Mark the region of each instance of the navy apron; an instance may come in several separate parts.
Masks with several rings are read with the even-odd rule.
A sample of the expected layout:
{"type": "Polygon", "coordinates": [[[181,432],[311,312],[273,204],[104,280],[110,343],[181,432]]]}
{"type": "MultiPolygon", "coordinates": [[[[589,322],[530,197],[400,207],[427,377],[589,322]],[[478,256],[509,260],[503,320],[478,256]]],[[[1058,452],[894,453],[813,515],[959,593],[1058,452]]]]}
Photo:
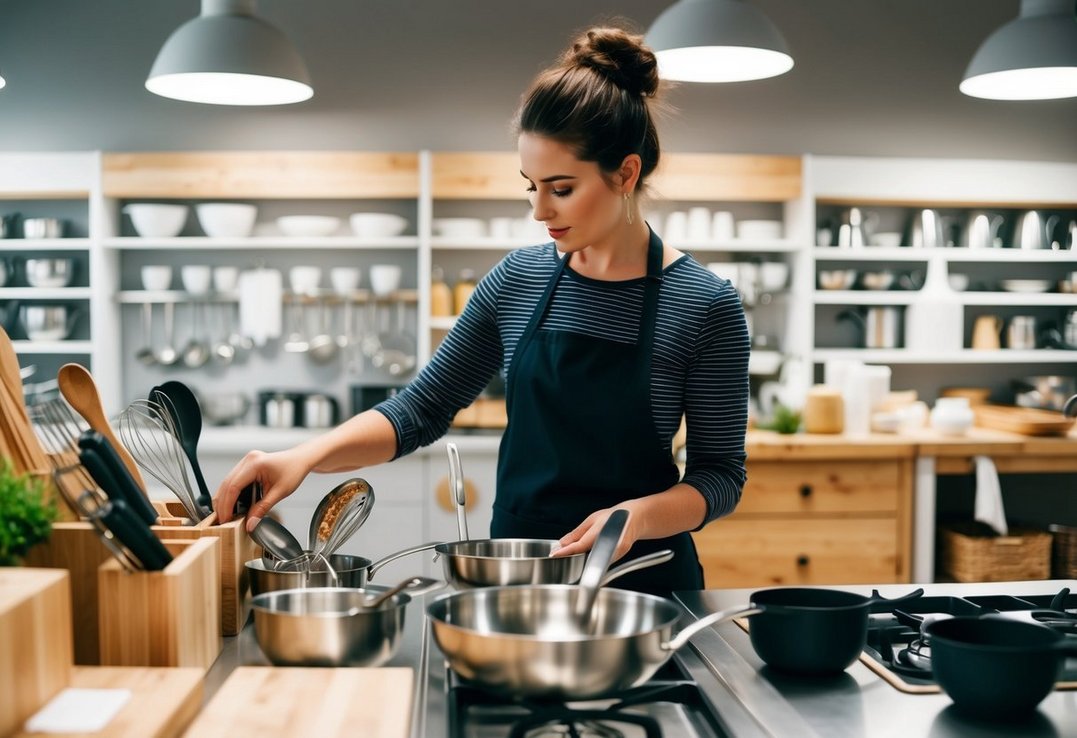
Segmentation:
{"type": "MultiPolygon", "coordinates": [[[[580,524],[592,512],[671,488],[680,479],[669,445],[662,440],[654,423],[651,401],[651,361],[659,291],[662,278],[662,242],[652,231],[650,235],[641,325],[635,345],[561,331],[538,330],[569,257],[562,257],[518,344],[507,375],[506,399],[509,422],[500,445],[497,490],[491,529],[492,537],[559,539],[580,524]]],[[[621,577],[612,586],[666,596],[673,590],[703,589],[703,576],[691,535],[683,533],[668,538],[637,541],[623,561],[669,547],[675,554],[672,561],[621,577]]]]}

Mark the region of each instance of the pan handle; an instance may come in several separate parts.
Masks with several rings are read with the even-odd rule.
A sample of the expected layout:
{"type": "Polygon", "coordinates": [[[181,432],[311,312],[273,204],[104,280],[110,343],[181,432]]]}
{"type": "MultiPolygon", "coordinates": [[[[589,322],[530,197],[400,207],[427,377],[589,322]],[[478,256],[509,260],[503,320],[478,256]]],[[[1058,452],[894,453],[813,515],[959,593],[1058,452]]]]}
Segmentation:
{"type": "Polygon", "coordinates": [[[601,581],[600,587],[604,587],[614,580],[629,573],[661,564],[671,560],[674,556],[674,552],[669,549],[664,549],[637,558],[613,568],[608,571],[601,581]]]}
{"type": "Polygon", "coordinates": [[[882,604],[890,605],[902,603],[920,598],[924,595],[924,588],[917,588],[917,589],[905,595],[890,599],[882,597],[877,590],[873,589],[871,595],[868,599],[868,603],[869,607],[874,607],[875,605],[882,604]]]}
{"type": "Polygon", "coordinates": [[[449,462],[449,483],[450,491],[457,514],[459,540],[464,541],[469,540],[465,509],[466,501],[464,482],[461,464],[456,444],[451,442],[446,445],[449,462]]]}
{"type": "Polygon", "coordinates": [[[673,652],[685,645],[694,635],[712,625],[739,617],[745,617],[763,613],[766,609],[762,606],[751,605],[741,606],[712,613],[688,625],[669,641],[660,645],[661,649],[673,652]]]}
{"type": "Polygon", "coordinates": [[[415,553],[434,548],[443,542],[434,542],[426,543],[404,549],[393,553],[371,564],[368,570],[368,578],[373,578],[376,572],[384,565],[398,559],[415,553]]]}

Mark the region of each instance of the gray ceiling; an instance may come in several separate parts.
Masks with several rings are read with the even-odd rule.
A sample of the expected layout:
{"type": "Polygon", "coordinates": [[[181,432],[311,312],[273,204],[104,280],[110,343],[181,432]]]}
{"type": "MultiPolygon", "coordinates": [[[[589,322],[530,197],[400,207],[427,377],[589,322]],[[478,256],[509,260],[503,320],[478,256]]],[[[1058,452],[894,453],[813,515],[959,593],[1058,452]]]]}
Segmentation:
{"type": "MultiPolygon", "coordinates": [[[[142,84],[158,48],[176,26],[198,13],[198,0],[0,0],[0,69],[9,84],[0,94],[0,150],[316,149],[507,149],[513,146],[507,125],[519,95],[535,72],[558,55],[572,31],[618,13],[645,28],[671,0],[262,0],[259,11],[296,41],[308,64],[316,90],[313,100],[286,108],[223,108],[170,101],[147,93],[142,84]]],[[[956,90],[963,70],[982,38],[1017,13],[1018,0],[756,0],[785,34],[797,61],[793,72],[772,80],[730,85],[683,85],[667,96],[676,111],[662,124],[663,141],[670,150],[1026,159],[1077,162],[1077,101],[995,102],[967,98],[956,90]]]]}

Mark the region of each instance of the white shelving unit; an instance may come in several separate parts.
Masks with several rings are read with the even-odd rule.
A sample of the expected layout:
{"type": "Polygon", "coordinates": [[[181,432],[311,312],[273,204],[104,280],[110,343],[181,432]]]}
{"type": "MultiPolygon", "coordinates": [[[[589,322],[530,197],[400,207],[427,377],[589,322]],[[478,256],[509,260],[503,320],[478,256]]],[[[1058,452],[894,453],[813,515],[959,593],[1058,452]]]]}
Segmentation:
{"type": "Polygon", "coordinates": [[[381,239],[340,236],[313,238],[256,236],[245,238],[213,238],[192,236],[169,238],[116,237],[103,239],[101,244],[106,248],[122,250],[153,250],[172,251],[177,249],[186,250],[219,250],[224,249],[240,251],[269,249],[280,250],[324,249],[361,250],[416,250],[419,245],[418,237],[400,237],[381,239]]]}
{"type": "Polygon", "coordinates": [[[822,362],[833,359],[859,360],[868,363],[891,364],[935,364],[939,365],[956,364],[982,364],[989,365],[1012,364],[1037,364],[1068,363],[1077,364],[1077,351],[1040,349],[1032,350],[1009,350],[1005,349],[993,351],[965,349],[955,353],[919,353],[901,349],[817,349],[812,352],[814,362],[822,362]]]}
{"type": "Polygon", "coordinates": [[[87,355],[93,355],[93,342],[81,340],[47,341],[13,340],[12,344],[18,354],[32,355],[36,354],[45,355],[63,355],[67,354],[81,358],[87,355]]]}

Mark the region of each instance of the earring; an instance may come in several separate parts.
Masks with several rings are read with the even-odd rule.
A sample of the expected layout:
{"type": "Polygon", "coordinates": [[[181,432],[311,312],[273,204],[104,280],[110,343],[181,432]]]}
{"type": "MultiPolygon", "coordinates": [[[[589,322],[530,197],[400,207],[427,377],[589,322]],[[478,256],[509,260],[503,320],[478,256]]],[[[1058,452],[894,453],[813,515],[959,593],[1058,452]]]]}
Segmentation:
{"type": "Polygon", "coordinates": [[[623,195],[623,200],[627,223],[631,226],[633,223],[632,210],[631,195],[626,191],[623,195]]]}

